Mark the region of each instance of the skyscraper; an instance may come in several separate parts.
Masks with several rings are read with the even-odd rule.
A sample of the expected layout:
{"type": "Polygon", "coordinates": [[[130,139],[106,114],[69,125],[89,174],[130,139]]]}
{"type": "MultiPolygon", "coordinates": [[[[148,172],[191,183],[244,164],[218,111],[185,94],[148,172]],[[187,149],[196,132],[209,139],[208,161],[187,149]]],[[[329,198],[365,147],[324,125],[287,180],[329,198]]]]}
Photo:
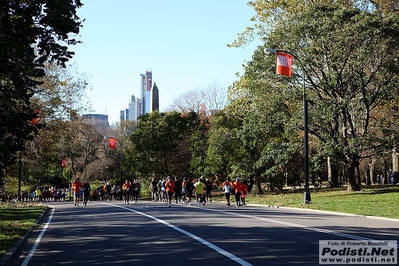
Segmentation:
{"type": "Polygon", "coordinates": [[[134,95],[132,95],[131,98],[131,100],[129,104],[129,119],[130,121],[134,121],[137,120],[136,105],[136,99],[134,95]]]}
{"type": "Polygon", "coordinates": [[[157,86],[155,82],[150,92],[150,112],[157,111],[159,111],[159,91],[157,86]]]}
{"type": "Polygon", "coordinates": [[[141,78],[141,87],[142,107],[142,114],[146,114],[150,112],[150,93],[152,86],[152,71],[151,69],[147,69],[145,73],[146,74],[140,74],[141,78]]]}

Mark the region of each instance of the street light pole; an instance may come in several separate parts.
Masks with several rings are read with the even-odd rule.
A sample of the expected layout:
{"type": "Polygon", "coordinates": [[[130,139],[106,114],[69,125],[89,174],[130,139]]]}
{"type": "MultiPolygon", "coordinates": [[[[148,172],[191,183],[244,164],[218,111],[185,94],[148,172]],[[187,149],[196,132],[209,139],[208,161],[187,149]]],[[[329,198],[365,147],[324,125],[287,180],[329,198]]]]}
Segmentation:
{"type": "Polygon", "coordinates": [[[304,119],[304,164],[305,186],[304,199],[302,203],[307,204],[311,203],[311,198],[309,188],[309,160],[308,137],[308,103],[306,95],[305,84],[305,71],[304,67],[302,63],[296,55],[290,52],[284,51],[267,48],[263,50],[267,54],[281,52],[286,53],[292,56],[293,57],[300,63],[302,69],[303,89],[303,97],[304,119]]]}

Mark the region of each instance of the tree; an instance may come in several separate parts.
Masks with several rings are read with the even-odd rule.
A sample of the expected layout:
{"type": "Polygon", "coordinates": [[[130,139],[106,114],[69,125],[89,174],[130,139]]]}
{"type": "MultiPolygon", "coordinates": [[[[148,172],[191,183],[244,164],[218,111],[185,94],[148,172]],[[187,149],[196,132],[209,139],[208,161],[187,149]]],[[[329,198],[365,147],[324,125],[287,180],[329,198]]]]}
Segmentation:
{"type": "Polygon", "coordinates": [[[68,1],[58,0],[42,0],[22,1],[4,0],[0,10],[0,41],[2,49],[0,49],[0,165],[0,184],[3,179],[3,170],[16,161],[18,151],[25,151],[25,140],[32,140],[33,134],[37,134],[37,126],[31,124],[31,120],[37,116],[32,109],[30,101],[35,92],[35,88],[41,83],[38,79],[45,75],[44,64],[48,61],[57,63],[63,66],[74,54],[68,50],[68,45],[73,45],[79,42],[73,38],[73,34],[78,34],[82,23],[76,13],[76,9],[82,6],[81,0],[68,1]]]}
{"type": "MultiPolygon", "coordinates": [[[[350,184],[349,190],[359,190],[359,184],[354,172],[359,172],[360,159],[369,157],[386,144],[383,132],[391,134],[397,129],[378,128],[376,112],[378,106],[397,96],[398,79],[399,33],[398,17],[395,13],[384,15],[354,8],[341,9],[338,5],[314,5],[308,7],[302,12],[292,16],[287,24],[278,28],[270,35],[269,44],[275,47],[289,51],[296,51],[296,57],[300,57],[305,69],[308,97],[310,104],[310,132],[322,142],[326,153],[330,156],[337,157],[344,161],[349,167],[348,180],[350,184]]],[[[298,80],[302,76],[301,69],[297,69],[298,80]]]]}
{"type": "MultiPolygon", "coordinates": [[[[258,49],[253,56],[253,60],[246,65],[244,75],[230,89],[231,102],[224,111],[225,118],[216,120],[211,127],[211,132],[218,132],[219,137],[210,137],[213,143],[210,147],[211,154],[226,154],[224,160],[213,160],[218,157],[212,156],[208,159],[217,162],[224,162],[230,171],[229,175],[237,175],[243,178],[249,178],[251,183],[255,185],[257,193],[264,193],[261,184],[262,177],[267,183],[270,190],[281,190],[286,180],[286,174],[295,172],[290,164],[297,155],[299,144],[297,131],[290,130],[291,109],[297,110],[297,105],[291,105],[291,99],[296,96],[277,84],[272,78],[262,78],[259,72],[263,69],[265,64],[262,50],[258,49]],[[221,143],[228,143],[223,150],[221,143]]],[[[218,113],[217,118],[223,118],[218,113]]]]}
{"type": "Polygon", "coordinates": [[[151,175],[165,176],[176,176],[181,178],[190,175],[190,164],[191,156],[188,145],[189,138],[193,133],[199,123],[198,115],[193,112],[186,114],[175,112],[159,114],[157,111],[140,118],[137,129],[131,137],[132,148],[126,151],[123,166],[125,173],[147,177],[151,175]]]}
{"type": "Polygon", "coordinates": [[[210,115],[216,111],[221,110],[226,106],[228,102],[227,93],[227,88],[221,85],[216,81],[212,82],[214,83],[209,83],[205,89],[197,88],[189,91],[174,99],[173,99],[171,107],[169,109],[183,113],[194,112],[198,113],[202,113],[206,115],[210,115]]]}

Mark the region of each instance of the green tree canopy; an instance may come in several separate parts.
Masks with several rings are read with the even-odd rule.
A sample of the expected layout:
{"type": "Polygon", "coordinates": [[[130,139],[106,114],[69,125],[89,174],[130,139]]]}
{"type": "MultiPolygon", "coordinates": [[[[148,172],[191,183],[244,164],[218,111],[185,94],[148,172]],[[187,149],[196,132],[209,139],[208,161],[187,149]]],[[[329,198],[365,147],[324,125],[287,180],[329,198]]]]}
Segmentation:
{"type": "Polygon", "coordinates": [[[68,50],[68,46],[79,43],[72,37],[78,33],[82,23],[76,13],[76,9],[82,6],[81,0],[66,1],[62,0],[40,0],[22,1],[4,0],[0,8],[0,42],[1,46],[0,53],[0,172],[0,183],[3,176],[3,170],[8,166],[14,163],[18,152],[24,150],[25,140],[32,140],[32,134],[37,133],[37,126],[31,124],[31,120],[36,116],[31,106],[31,98],[35,92],[35,88],[41,83],[39,79],[45,75],[44,66],[46,61],[56,62],[64,66],[74,53],[68,50]]]}

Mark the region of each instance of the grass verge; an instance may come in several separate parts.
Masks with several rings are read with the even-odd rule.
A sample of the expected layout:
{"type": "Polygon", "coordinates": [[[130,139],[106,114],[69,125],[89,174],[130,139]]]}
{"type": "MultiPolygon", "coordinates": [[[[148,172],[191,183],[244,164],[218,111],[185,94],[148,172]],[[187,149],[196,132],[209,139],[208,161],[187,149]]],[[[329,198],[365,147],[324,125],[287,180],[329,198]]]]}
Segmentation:
{"type": "Polygon", "coordinates": [[[310,189],[311,199],[311,204],[303,204],[304,190],[290,191],[272,195],[250,195],[246,198],[248,203],[275,206],[280,206],[320,210],[347,213],[361,215],[382,217],[399,219],[399,186],[364,186],[361,191],[353,192],[349,192],[344,188],[326,188],[314,190],[310,189]]]}
{"type": "Polygon", "coordinates": [[[22,236],[30,230],[38,226],[36,222],[41,213],[47,208],[43,204],[29,203],[0,203],[0,257],[22,236]]]}

